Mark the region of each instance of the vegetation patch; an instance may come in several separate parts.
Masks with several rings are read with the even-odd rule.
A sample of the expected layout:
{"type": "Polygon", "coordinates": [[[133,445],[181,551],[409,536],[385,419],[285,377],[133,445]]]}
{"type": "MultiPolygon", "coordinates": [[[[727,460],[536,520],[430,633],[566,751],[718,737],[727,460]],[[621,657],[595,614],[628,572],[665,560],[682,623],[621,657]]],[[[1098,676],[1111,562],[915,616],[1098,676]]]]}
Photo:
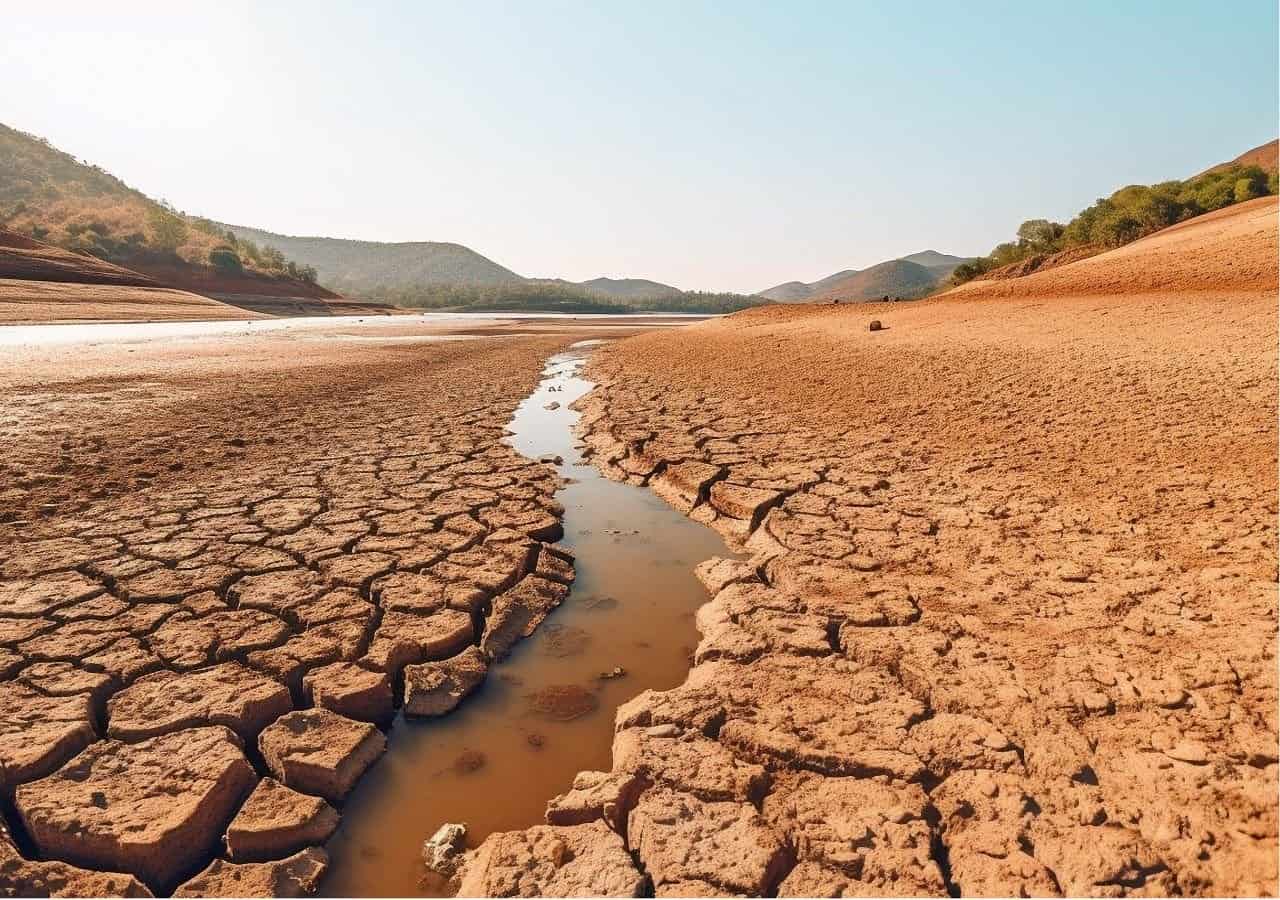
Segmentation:
{"type": "Polygon", "coordinates": [[[1268,172],[1256,165],[1230,165],[1181,181],[1174,180],[1152,185],[1129,185],[1094,203],[1065,224],[1043,219],[1026,220],[1017,230],[1016,240],[999,244],[986,256],[957,266],[950,279],[955,285],[1007,268],[1004,277],[1017,276],[1087,256],[1086,247],[1095,252],[1119,247],[1179,222],[1238,203],[1277,193],[1277,172],[1268,172]]]}

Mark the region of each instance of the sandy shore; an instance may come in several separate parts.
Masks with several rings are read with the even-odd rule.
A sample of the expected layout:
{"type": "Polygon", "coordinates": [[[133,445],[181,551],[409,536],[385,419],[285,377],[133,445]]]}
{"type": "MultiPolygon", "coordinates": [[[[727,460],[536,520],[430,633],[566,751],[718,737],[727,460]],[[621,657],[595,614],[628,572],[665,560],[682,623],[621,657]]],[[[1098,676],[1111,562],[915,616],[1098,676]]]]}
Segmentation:
{"type": "MultiPolygon", "coordinates": [[[[755,310],[677,332],[648,334],[601,349],[589,372],[603,385],[580,404],[592,458],[612,477],[643,484],[745,548],[751,561],[710,563],[700,571],[714,599],[697,614],[702,640],[684,686],[642,695],[618,711],[613,773],[590,777],[551,806],[589,819],[593,808],[622,836],[657,895],[1271,895],[1277,891],[1276,452],[1276,244],[1274,198],[1071,267],[923,303],[755,310]],[[1200,275],[1224,269],[1239,273],[1217,290],[1200,275]]],[[[469,861],[463,890],[504,893],[515,882],[551,893],[605,891],[627,866],[555,869],[538,860],[557,839],[577,853],[605,845],[578,829],[536,829],[492,837],[469,861]]]]}

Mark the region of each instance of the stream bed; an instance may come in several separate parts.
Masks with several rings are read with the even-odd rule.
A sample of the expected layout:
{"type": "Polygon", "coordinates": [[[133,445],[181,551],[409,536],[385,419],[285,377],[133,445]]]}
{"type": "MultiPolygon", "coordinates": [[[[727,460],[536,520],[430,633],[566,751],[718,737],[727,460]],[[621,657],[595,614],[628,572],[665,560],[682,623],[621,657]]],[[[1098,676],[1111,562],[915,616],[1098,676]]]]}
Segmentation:
{"type": "Polygon", "coordinates": [[[485,684],[452,713],[434,720],[408,720],[399,715],[388,734],[388,751],[359,784],[344,806],[342,824],[327,846],[332,862],[321,892],[328,896],[436,896],[449,887],[423,870],[420,846],[443,822],[466,822],[470,847],[492,832],[541,824],[547,801],[568,789],[577,771],[610,769],[615,707],[648,688],[667,689],[684,681],[698,637],[693,614],[708,596],[694,575],[695,565],[712,556],[731,556],[717,533],[688,519],[644,488],[609,481],[581,457],[571,429],[579,416],[568,407],[594,386],[578,374],[590,347],[579,345],[548,360],[540,385],[514,412],[509,443],[528,457],[560,456],[559,472],[568,483],[555,497],[565,506],[563,545],[575,552],[576,579],[566,601],[504,661],[491,667],[485,684]],[[594,710],[565,722],[538,715],[529,702],[530,693],[561,684],[586,687],[599,703],[594,710]],[[621,668],[621,677],[601,678],[621,668]]]}

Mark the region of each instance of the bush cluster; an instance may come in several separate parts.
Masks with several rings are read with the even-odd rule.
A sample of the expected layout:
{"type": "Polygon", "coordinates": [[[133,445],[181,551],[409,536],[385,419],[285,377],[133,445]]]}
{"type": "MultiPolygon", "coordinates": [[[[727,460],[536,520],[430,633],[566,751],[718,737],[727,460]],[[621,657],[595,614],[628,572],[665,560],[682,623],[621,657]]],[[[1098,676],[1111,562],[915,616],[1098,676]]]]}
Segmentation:
{"type": "Polygon", "coordinates": [[[1017,229],[1016,240],[999,244],[986,256],[961,265],[952,273],[952,283],[959,284],[977,277],[988,271],[1035,256],[1080,247],[1115,248],[1182,221],[1237,203],[1277,193],[1277,173],[1268,173],[1258,166],[1240,166],[1236,165],[1200,175],[1184,181],[1169,181],[1153,185],[1133,185],[1122,188],[1107,198],[1101,198],[1064,225],[1044,219],[1028,220],[1017,229]]]}
{"type": "Polygon", "coordinates": [[[513,282],[487,285],[427,284],[405,287],[378,286],[361,292],[361,296],[408,307],[473,311],[553,311],[571,313],[679,312],[692,313],[727,313],[771,302],[762,298],[737,294],[689,291],[667,296],[618,298],[603,295],[574,284],[536,282],[513,282]]]}

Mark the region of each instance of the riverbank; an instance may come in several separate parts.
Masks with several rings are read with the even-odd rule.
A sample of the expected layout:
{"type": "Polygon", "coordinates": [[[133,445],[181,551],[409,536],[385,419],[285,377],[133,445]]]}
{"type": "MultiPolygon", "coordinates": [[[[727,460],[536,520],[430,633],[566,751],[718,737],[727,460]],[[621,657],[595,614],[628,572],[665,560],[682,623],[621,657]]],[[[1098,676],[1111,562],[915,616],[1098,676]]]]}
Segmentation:
{"type": "Polygon", "coordinates": [[[327,329],[297,320],[289,323],[253,323],[176,336],[155,325],[71,342],[42,329],[4,345],[0,425],[0,780],[4,795],[0,887],[27,894],[47,890],[86,896],[171,891],[196,876],[184,890],[204,894],[315,890],[328,861],[322,849],[354,784],[382,755],[390,717],[412,691],[424,708],[449,707],[451,692],[438,690],[432,663],[483,647],[485,657],[502,654],[560,600],[573,576],[572,554],[552,546],[561,534],[560,477],[552,466],[527,458],[504,442],[512,412],[537,384],[545,358],[597,332],[588,327],[545,322],[537,335],[487,322],[481,335],[440,323],[344,322],[327,329]],[[404,686],[407,667],[419,670],[415,689],[404,686]]]}
{"type": "MultiPolygon", "coordinates": [[[[977,285],[959,296],[910,304],[760,309],[675,332],[643,335],[599,350],[588,373],[601,386],[580,404],[589,457],[610,476],[650,488],[751,553],[750,566],[710,565],[701,569],[713,597],[696,618],[702,638],[686,683],[672,691],[644,693],[619,710],[611,778],[560,799],[612,828],[540,828],[494,837],[469,860],[463,891],[606,892],[640,871],[656,895],[1273,895],[1277,889],[1275,228],[1258,253],[1235,259],[1253,275],[1216,291],[1037,295],[1029,275],[1022,299],[982,300],[977,285]],[[595,865],[549,865],[544,850],[555,844],[595,865]]],[[[1118,265],[1105,256],[1046,274],[1054,283],[1105,278],[1118,265]]],[[[1154,261],[1127,247],[1121,260],[1154,278],[1169,241],[1156,241],[1154,261]]],[[[1178,264],[1199,270],[1221,251],[1178,248],[1178,264]]]]}

